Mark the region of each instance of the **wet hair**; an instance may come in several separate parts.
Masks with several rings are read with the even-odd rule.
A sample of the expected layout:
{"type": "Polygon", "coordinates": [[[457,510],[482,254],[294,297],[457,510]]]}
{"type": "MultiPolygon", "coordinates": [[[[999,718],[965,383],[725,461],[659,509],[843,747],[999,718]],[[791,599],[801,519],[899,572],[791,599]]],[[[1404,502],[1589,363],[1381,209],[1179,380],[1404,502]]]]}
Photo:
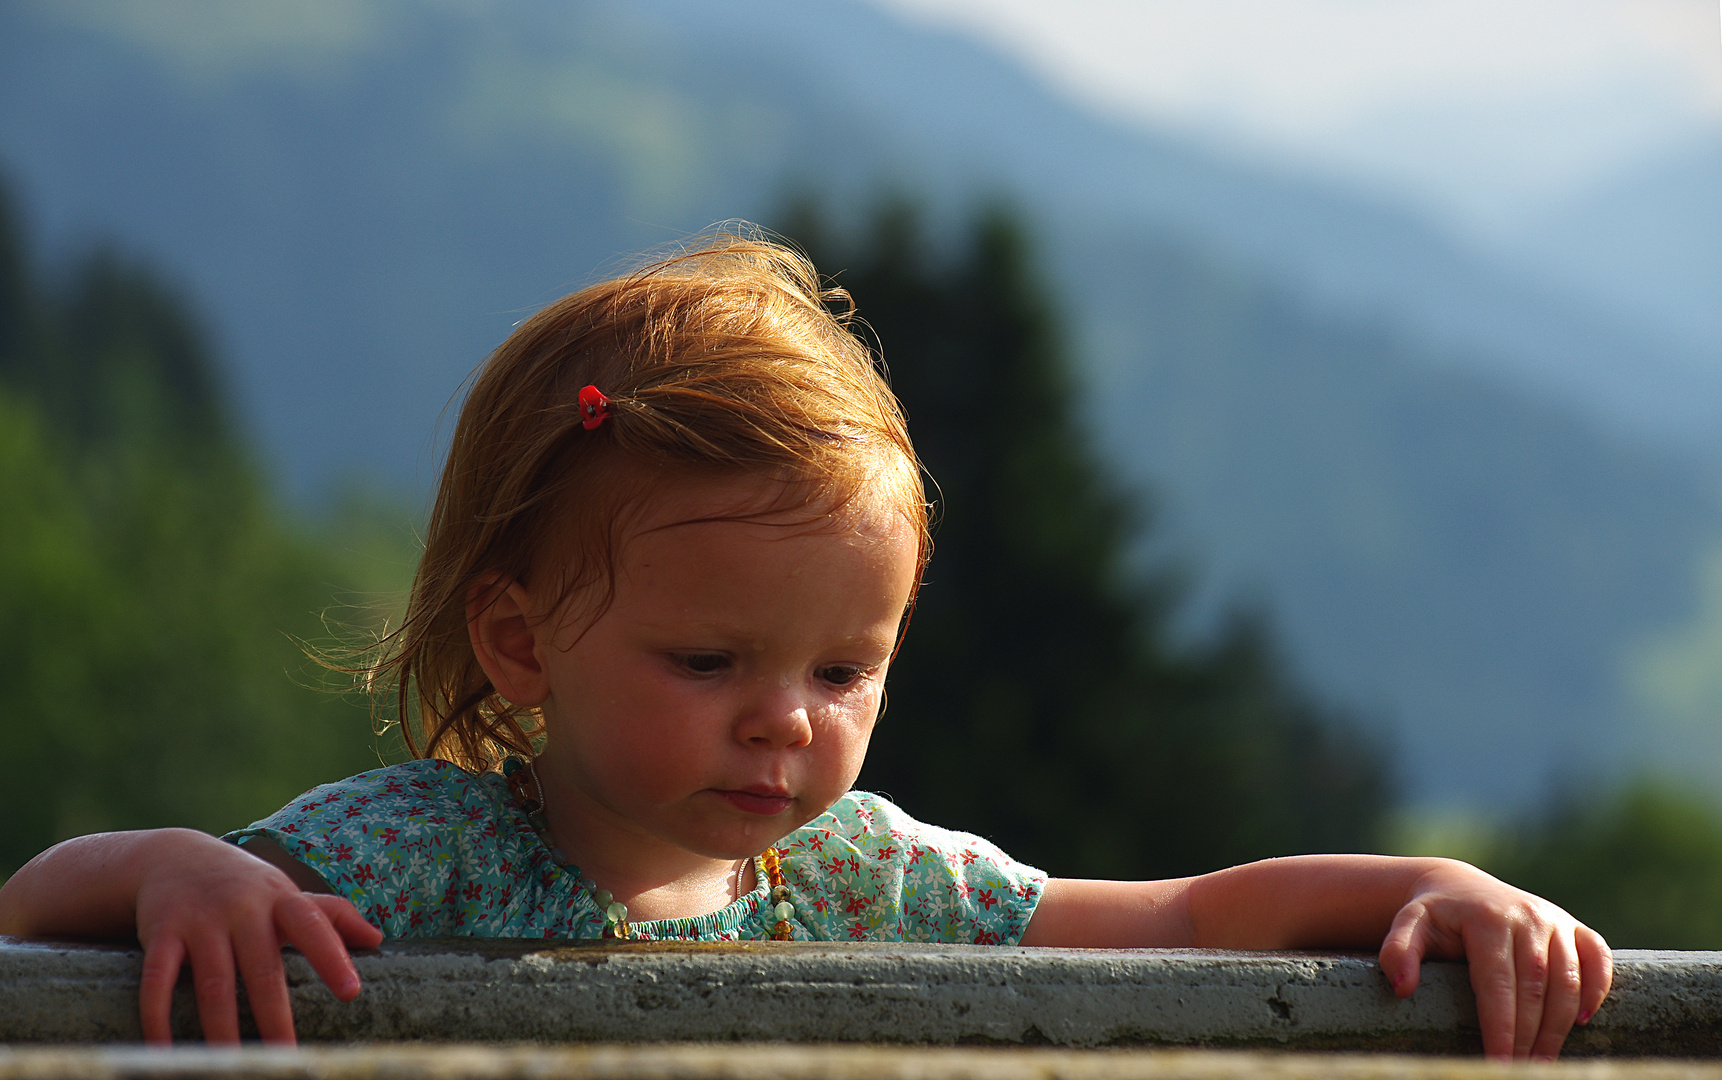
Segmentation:
{"type": "Polygon", "coordinates": [[[738,520],[801,509],[812,523],[858,502],[902,514],[917,533],[921,569],[930,550],[928,510],[919,463],[880,363],[857,334],[853,304],[842,290],[823,286],[813,266],[795,251],[755,236],[725,232],[705,236],[674,255],[562,298],[524,322],[479,368],[458,417],[404,619],[362,671],[372,687],[390,687],[405,743],[415,756],[443,758],[475,772],[493,767],[510,754],[529,756],[543,729],[539,712],[500,697],[474,656],[467,627],[467,599],[486,582],[515,580],[581,597],[590,612],[602,611],[613,592],[617,551],[657,482],[760,477],[781,495],[769,506],[736,507],[738,520]],[[610,418],[588,431],[578,398],[588,384],[610,398],[610,418]]]}

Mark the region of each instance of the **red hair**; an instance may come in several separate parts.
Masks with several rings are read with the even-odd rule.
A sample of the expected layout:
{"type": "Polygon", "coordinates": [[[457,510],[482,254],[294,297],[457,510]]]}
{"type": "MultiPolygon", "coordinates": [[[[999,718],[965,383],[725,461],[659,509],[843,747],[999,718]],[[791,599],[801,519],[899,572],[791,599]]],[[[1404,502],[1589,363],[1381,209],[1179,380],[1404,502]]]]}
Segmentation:
{"type": "Polygon", "coordinates": [[[465,608],[472,586],[488,578],[524,581],[554,556],[565,592],[592,588],[607,605],[620,531],[658,477],[749,475],[777,479],[818,517],[861,496],[905,515],[918,532],[921,567],[929,554],[928,506],[902,412],[869,348],[853,333],[853,307],[841,289],[823,288],[810,262],[778,243],[722,232],[683,252],[558,300],[523,323],[483,364],[460,411],[402,626],[385,638],[376,661],[360,670],[373,685],[392,683],[403,734],[415,756],[445,758],[473,771],[489,768],[509,754],[530,755],[543,726],[536,710],[516,707],[498,695],[472,654],[465,608]],[[587,430],[579,396],[591,384],[609,397],[609,418],[587,430]]]}

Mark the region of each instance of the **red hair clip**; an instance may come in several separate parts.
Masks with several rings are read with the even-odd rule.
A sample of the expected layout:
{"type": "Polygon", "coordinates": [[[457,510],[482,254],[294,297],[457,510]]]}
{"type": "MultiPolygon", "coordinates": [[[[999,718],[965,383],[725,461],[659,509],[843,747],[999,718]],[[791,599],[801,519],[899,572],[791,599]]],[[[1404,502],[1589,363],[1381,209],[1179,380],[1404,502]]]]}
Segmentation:
{"type": "Polygon", "coordinates": [[[611,401],[592,384],[580,389],[578,396],[578,410],[582,418],[583,429],[591,430],[596,428],[611,415],[611,401]]]}

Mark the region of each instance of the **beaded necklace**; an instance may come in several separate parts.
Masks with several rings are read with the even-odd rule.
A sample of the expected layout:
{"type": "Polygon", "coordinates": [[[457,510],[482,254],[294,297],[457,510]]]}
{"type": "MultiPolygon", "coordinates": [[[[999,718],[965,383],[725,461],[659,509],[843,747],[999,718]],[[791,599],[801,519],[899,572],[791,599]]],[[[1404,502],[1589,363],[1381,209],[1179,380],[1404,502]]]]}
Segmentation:
{"type": "MultiPolygon", "coordinates": [[[[557,866],[564,869],[570,865],[566,853],[555,844],[544,811],[543,788],[530,761],[510,756],[502,763],[502,773],[531,827],[557,866]]],[[[754,859],[756,871],[765,875],[769,885],[768,899],[759,909],[770,930],[770,940],[791,940],[794,909],[784,879],[780,852],[772,845],[754,859]]],[[[579,883],[589,894],[604,918],[602,938],[625,940],[633,936],[626,905],[589,878],[582,877],[579,883]]]]}

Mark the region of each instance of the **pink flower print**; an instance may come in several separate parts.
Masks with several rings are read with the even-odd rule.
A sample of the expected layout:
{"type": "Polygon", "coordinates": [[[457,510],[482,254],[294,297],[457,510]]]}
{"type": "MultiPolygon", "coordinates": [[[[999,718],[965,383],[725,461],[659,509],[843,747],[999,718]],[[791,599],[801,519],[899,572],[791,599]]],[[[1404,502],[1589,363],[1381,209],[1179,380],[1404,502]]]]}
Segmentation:
{"type": "Polygon", "coordinates": [[[810,835],[802,842],[806,849],[810,850],[815,853],[822,853],[824,844],[824,833],[815,833],[810,835]]]}
{"type": "Polygon", "coordinates": [[[865,909],[868,905],[866,900],[858,894],[847,894],[847,903],[845,906],[845,913],[853,915],[865,909]]]}
{"type": "Polygon", "coordinates": [[[367,915],[368,920],[373,926],[382,927],[388,919],[390,912],[386,905],[380,904],[374,904],[369,909],[367,915]]]}
{"type": "Polygon", "coordinates": [[[919,845],[911,845],[907,861],[908,865],[918,865],[925,852],[919,845]]]}
{"type": "Polygon", "coordinates": [[[818,913],[825,914],[828,910],[830,906],[829,902],[825,897],[820,897],[813,902],[814,907],[818,913]]]}
{"type": "Polygon", "coordinates": [[[849,936],[852,940],[865,940],[866,936],[866,928],[857,924],[850,927],[848,932],[849,936]]]}
{"type": "Polygon", "coordinates": [[[356,885],[364,886],[376,880],[376,875],[370,863],[356,865],[350,872],[352,879],[356,885]]]}
{"type": "Polygon", "coordinates": [[[363,812],[361,807],[350,803],[345,810],[344,817],[350,819],[360,816],[363,812]]]}
{"type": "Polygon", "coordinates": [[[464,899],[471,901],[475,901],[479,899],[483,890],[481,883],[477,882],[471,882],[465,886],[462,894],[464,899]]]}
{"type": "Polygon", "coordinates": [[[424,915],[422,909],[417,909],[411,912],[409,919],[409,927],[416,928],[422,925],[424,921],[424,915]]]}
{"type": "Polygon", "coordinates": [[[979,892],[978,900],[985,909],[989,910],[998,903],[991,889],[984,889],[979,892]]]}
{"type": "Polygon", "coordinates": [[[340,792],[332,792],[323,799],[323,803],[326,804],[333,803],[339,801],[344,795],[340,792]]]}
{"type": "Polygon", "coordinates": [[[378,830],[377,837],[386,845],[391,846],[397,843],[401,835],[401,830],[394,828],[385,828],[378,830]]]}
{"type": "Polygon", "coordinates": [[[1001,944],[1001,938],[995,933],[983,930],[976,933],[974,944],[981,945],[997,945],[1001,944]]]}
{"type": "Polygon", "coordinates": [[[972,849],[965,849],[962,855],[962,861],[963,865],[969,865],[975,862],[979,855],[972,849]]]}
{"type": "Polygon", "coordinates": [[[337,862],[343,862],[350,861],[354,855],[354,850],[350,845],[342,844],[338,844],[332,849],[337,862]]]}
{"type": "Polygon", "coordinates": [[[406,890],[402,890],[397,896],[395,901],[394,912],[399,913],[407,911],[410,899],[410,891],[406,890]]]}
{"type": "Polygon", "coordinates": [[[892,846],[887,845],[879,849],[875,854],[875,858],[880,861],[888,861],[894,857],[897,853],[898,849],[892,846]]]}

